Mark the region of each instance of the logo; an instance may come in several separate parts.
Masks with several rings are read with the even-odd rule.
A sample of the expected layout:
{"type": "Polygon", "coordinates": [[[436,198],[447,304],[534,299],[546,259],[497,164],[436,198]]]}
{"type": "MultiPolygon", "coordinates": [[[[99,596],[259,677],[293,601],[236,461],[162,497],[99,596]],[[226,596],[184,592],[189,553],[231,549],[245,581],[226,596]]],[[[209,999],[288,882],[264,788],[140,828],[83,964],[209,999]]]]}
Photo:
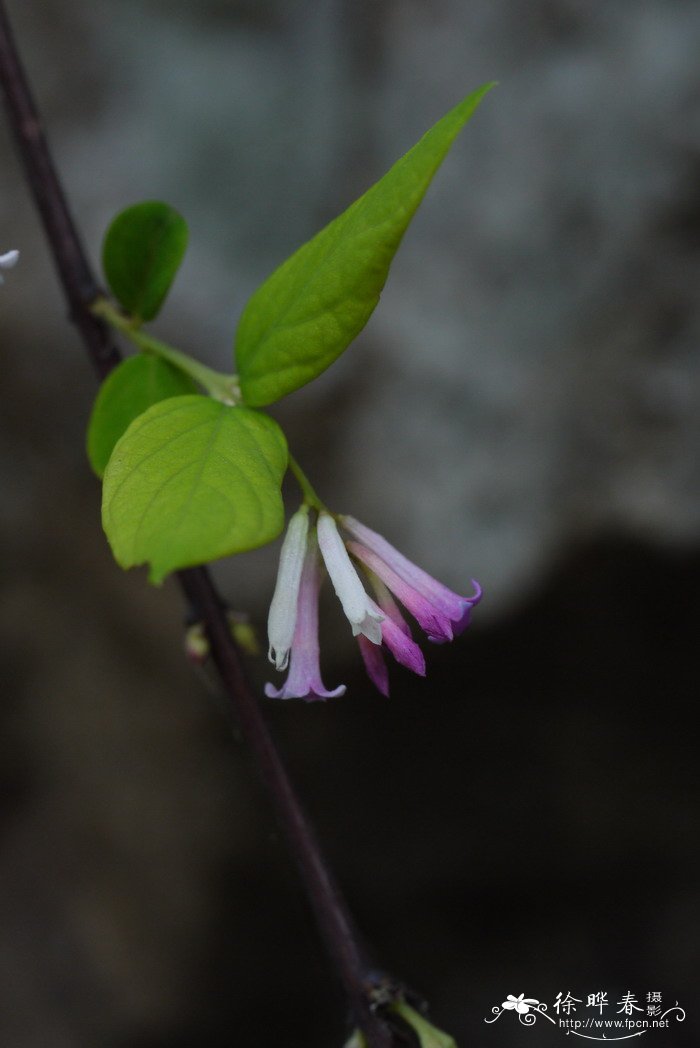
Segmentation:
{"type": "Polygon", "coordinates": [[[570,1035],[593,1041],[619,1041],[640,1037],[656,1029],[668,1029],[672,1021],[684,1022],[686,1015],[685,1011],[676,1000],[674,1006],[664,1008],[661,991],[648,991],[641,1003],[636,994],[629,990],[614,1004],[609,1000],[607,991],[598,991],[587,994],[585,998],[577,998],[569,990],[565,995],[560,992],[553,1003],[554,1015],[550,1013],[547,1004],[539,999],[508,994],[505,1000],[492,1008],[492,1018],[484,1018],[485,1023],[494,1023],[506,1013],[512,1013],[523,1026],[534,1026],[540,1017],[570,1035]]]}

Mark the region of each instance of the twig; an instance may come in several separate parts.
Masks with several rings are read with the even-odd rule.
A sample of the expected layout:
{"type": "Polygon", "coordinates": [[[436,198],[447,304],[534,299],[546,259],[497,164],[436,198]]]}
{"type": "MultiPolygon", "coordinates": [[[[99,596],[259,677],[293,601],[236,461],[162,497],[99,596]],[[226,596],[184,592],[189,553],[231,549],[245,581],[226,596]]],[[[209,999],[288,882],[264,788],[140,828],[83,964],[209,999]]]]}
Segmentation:
{"type": "MultiPolygon", "coordinates": [[[[355,1019],[364,1032],[369,1048],[392,1048],[394,1041],[388,1026],[372,1011],[370,994],[372,982],[347,906],[329,869],[244,675],[239,653],[230,632],[223,605],[206,568],[179,571],[178,579],[184,595],[205,625],[214,657],[224,688],[234,706],[243,735],[253,753],[303,880],[321,935],[344,989],[355,1019]]],[[[10,124],[37,208],[40,213],[72,319],[80,331],[85,348],[100,378],[104,378],[122,358],[105,325],[90,313],[90,306],[100,291],[81,244],[56,171],[11,30],[3,0],[0,0],[0,82],[4,90],[10,124]]]]}

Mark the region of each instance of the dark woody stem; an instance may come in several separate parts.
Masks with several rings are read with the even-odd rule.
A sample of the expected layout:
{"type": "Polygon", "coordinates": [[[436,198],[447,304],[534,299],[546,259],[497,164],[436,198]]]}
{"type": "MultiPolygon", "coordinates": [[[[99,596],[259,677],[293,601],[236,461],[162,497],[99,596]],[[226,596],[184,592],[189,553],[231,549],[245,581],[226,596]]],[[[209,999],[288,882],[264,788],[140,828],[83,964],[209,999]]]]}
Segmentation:
{"type": "MultiPolygon", "coordinates": [[[[255,758],[300,873],[329,956],[342,983],[355,1021],[364,1033],[369,1048],[394,1048],[393,1034],[372,1009],[372,978],[346,905],[327,864],[244,675],[239,653],[230,631],[223,604],[205,568],[181,570],[177,579],[196,616],[203,620],[223,686],[232,703],[243,734],[255,758]]],[[[101,293],[83,250],[60,184],[12,35],[3,0],[0,0],[0,82],[4,90],[9,120],[23,166],[50,245],[54,263],[68,303],[71,320],[76,324],[88,355],[100,378],[104,378],[122,359],[104,322],[91,312],[91,306],[101,293]]]]}

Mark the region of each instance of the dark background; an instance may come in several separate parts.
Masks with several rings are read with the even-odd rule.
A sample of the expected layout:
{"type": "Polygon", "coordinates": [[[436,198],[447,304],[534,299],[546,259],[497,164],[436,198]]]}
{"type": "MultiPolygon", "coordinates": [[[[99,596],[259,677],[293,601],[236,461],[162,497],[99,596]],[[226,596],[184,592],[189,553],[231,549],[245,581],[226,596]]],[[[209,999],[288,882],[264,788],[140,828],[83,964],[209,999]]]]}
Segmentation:
{"type": "MultiPolygon", "coordinates": [[[[540,999],[607,991],[613,1014],[623,993],[662,990],[665,1007],[680,1001],[687,1021],[648,1036],[660,1048],[697,1042],[699,893],[697,816],[698,380],[700,8],[689,0],[481,2],[147,2],[29,0],[9,5],[86,244],[96,260],[102,230],[114,211],[140,198],[163,197],[181,209],[191,224],[191,249],[158,330],[221,369],[230,367],[230,335],[248,294],[284,256],[354,198],[454,102],[486,79],[501,81],[457,143],[404,242],[377,313],[352,350],[317,383],[274,409],[326,501],[384,532],[409,555],[460,591],[476,575],[487,591],[470,631],[454,645],[429,649],[426,681],[395,671],[389,701],[369,692],[350,633],[327,594],[322,625],[325,683],[347,682],[348,695],[330,704],[266,703],[264,710],[378,962],[430,1000],[433,1018],[466,1048],[561,1044],[564,1034],[541,1021],[530,1031],[506,1013],[491,1027],[482,1022],[510,992],[540,999]]],[[[168,1048],[249,1044],[329,1048],[344,1043],[344,1007],[256,774],[216,697],[183,661],[180,597],[171,582],[158,591],[114,567],[99,526],[99,486],[89,473],[82,444],[95,385],[63,306],[6,131],[0,129],[0,252],[18,246],[22,259],[0,291],[2,366],[2,718],[0,774],[0,1043],[11,1048],[168,1048]]],[[[277,557],[276,546],[216,567],[228,599],[263,631],[277,557]]],[[[270,676],[263,661],[249,667],[258,688],[270,676]]]]}

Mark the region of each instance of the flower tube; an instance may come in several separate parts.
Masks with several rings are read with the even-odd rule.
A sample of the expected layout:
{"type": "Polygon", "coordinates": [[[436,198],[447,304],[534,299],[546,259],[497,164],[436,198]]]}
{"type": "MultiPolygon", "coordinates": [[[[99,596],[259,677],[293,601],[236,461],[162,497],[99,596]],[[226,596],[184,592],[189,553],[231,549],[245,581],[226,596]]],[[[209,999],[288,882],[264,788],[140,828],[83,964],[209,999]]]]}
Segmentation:
{"type": "Polygon", "coordinates": [[[325,565],[345,614],[351,624],[354,635],[363,634],[371,643],[381,644],[381,631],[380,624],[384,616],[368,595],[352,563],[334,520],[327,512],[320,512],[318,524],[318,541],[325,565]]]}
{"type": "Polygon", "coordinates": [[[287,668],[296,624],[298,599],[302,572],[307,546],[309,524],[307,507],[303,506],[291,517],[282,546],[275,589],[271,603],[268,617],[269,659],[279,671],[287,668]]]}
{"type": "Polygon", "coordinates": [[[311,701],[339,696],[345,693],[345,686],[341,685],[332,690],[326,689],[321,679],[319,657],[318,622],[318,601],[321,582],[321,566],[315,531],[311,530],[308,535],[299,588],[295,627],[289,663],[289,671],[286,682],[279,688],[269,683],[265,685],[265,696],[282,699],[301,698],[311,701]]]}

